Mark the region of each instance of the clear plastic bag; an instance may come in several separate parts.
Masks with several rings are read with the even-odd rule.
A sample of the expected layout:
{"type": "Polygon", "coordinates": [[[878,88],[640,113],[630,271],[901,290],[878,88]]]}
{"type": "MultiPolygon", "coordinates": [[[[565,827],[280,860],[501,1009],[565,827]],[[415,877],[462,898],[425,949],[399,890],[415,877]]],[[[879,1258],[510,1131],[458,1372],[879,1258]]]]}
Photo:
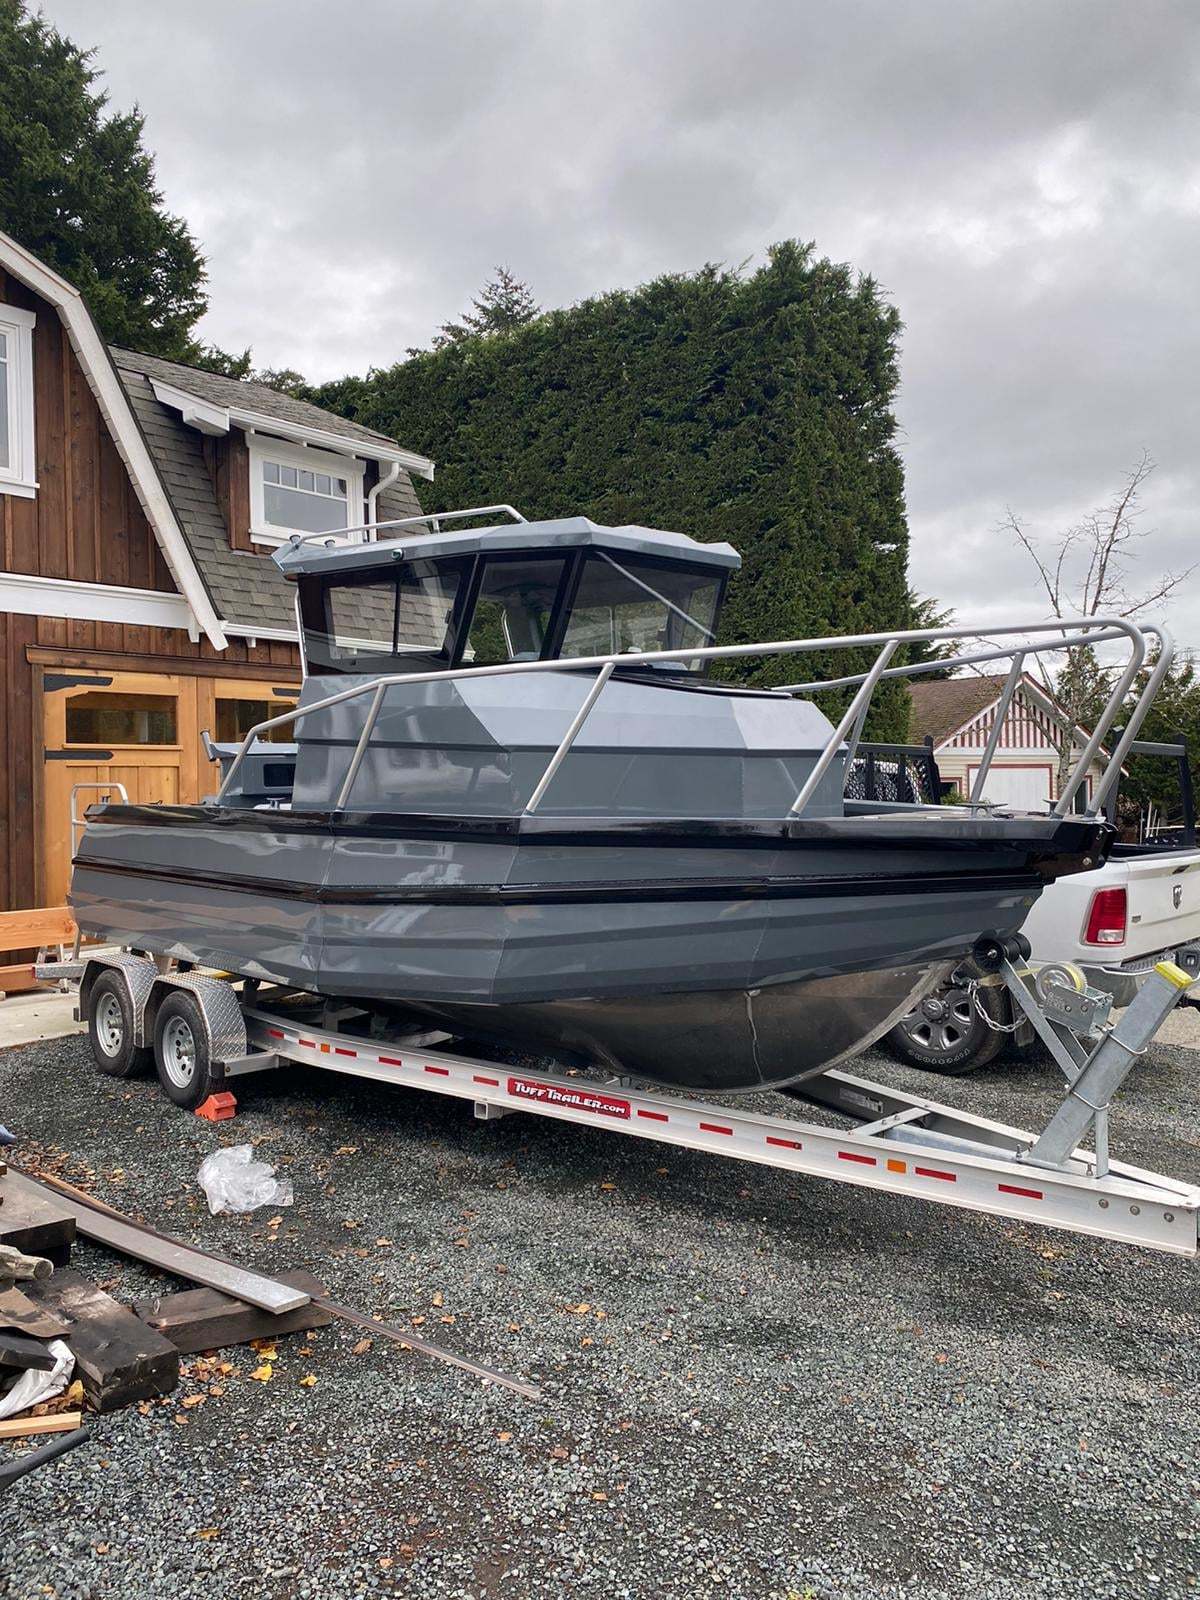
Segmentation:
{"type": "Polygon", "coordinates": [[[198,1181],[207,1196],[210,1213],[247,1213],[264,1206],[289,1206],[293,1204],[293,1187],[290,1179],[276,1179],[274,1167],[254,1158],[251,1144],[223,1148],[207,1156],[198,1170],[198,1181]]]}

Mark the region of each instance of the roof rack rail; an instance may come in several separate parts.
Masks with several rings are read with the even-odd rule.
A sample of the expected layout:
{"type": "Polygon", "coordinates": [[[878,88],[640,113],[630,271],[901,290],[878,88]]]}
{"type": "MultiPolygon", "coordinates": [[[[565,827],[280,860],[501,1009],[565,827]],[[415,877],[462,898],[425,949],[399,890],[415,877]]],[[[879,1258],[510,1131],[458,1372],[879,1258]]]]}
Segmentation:
{"type": "Polygon", "coordinates": [[[465,508],[380,522],[366,523],[340,529],[301,534],[290,534],[285,548],[297,548],[316,539],[332,545],[348,534],[376,534],[382,530],[428,525],[434,533],[441,531],[441,523],[488,515],[507,515],[514,523],[524,523],[529,520],[511,505],[500,504],[465,508]]]}

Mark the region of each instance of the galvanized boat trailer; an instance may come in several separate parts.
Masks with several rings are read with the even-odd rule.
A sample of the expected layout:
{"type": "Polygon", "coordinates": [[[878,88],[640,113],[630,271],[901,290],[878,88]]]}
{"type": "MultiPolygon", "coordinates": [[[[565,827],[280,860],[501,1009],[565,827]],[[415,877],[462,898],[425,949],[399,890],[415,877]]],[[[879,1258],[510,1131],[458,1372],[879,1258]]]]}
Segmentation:
{"type": "Polygon", "coordinates": [[[1110,1158],[1107,1119],[1114,1096],[1158,1029],[1200,972],[1200,947],[1182,951],[1178,964],[1162,963],[1124,1014],[1111,1024],[1108,997],[1086,987],[1076,970],[1042,968],[1031,991],[1023,964],[1029,948],[1019,936],[1004,947],[984,939],[974,951],[975,984],[1002,983],[1048,1047],[1067,1081],[1065,1096],[1039,1135],[1020,1130],[833,1068],[787,1092],[847,1118],[847,1128],[804,1122],[697,1097],[681,1098],[594,1074],[534,1071],[447,1049],[447,1035],[408,1031],[361,1007],[213,973],[178,970],[135,954],[102,954],[86,959],[81,972],[79,1018],[87,1020],[98,1068],[117,1077],[131,1076],[153,1061],[163,1089],[178,1105],[232,1116],[231,1082],[242,1075],[300,1065],[458,1098],[471,1103],[480,1121],[523,1112],[832,1180],[1186,1255],[1197,1255],[1200,1189],[1110,1158]]]}

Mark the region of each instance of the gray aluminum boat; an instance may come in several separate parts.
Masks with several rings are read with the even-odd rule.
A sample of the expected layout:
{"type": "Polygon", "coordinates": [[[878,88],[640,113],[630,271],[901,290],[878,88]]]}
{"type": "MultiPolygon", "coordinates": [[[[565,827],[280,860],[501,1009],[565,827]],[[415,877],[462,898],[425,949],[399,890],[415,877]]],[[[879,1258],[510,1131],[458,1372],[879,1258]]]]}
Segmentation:
{"type": "MultiPolygon", "coordinates": [[[[81,929],[144,950],[323,995],[414,1013],[456,1033],[667,1084],[727,1092],[793,1084],[876,1040],[985,935],[1010,936],[1048,880],[1102,860],[1109,832],[1096,814],[1069,814],[1083,772],[1052,815],[1002,815],[987,807],[846,800],[867,701],[882,675],[921,670],[888,664],[910,635],[715,647],[724,586],[740,560],[732,548],[638,527],[602,528],[583,518],[468,528],[447,517],[375,530],[370,543],[295,541],[277,559],[295,581],[306,676],[298,709],[258,728],[226,764],[220,795],[202,806],[107,804],[93,807],[76,856],[71,898],[81,929]],[[804,691],[749,690],[706,676],[713,659],[867,647],[875,665],[840,682],[856,691],[836,727],[804,691]]],[[[1085,636],[1128,644],[1127,689],[1146,652],[1132,624],[1094,619],[1051,627],[962,660],[1017,656],[1085,636]]]]}

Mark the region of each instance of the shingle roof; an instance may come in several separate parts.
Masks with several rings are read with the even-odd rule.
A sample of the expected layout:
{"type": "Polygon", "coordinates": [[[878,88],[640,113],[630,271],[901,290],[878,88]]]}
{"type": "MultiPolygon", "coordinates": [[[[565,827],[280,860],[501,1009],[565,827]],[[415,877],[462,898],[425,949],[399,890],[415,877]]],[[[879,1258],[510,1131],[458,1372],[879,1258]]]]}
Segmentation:
{"type": "Polygon", "coordinates": [[[909,732],[910,743],[920,743],[926,735],[932,736],[935,747],[1000,697],[1005,681],[1005,676],[971,676],[962,678],[913,680],[909,684],[911,698],[909,732]]]}
{"type": "MultiPolygon", "coordinates": [[[[271,397],[279,415],[352,438],[363,435],[376,439],[382,438],[315,407],[281,396],[259,384],[244,384],[154,358],[113,348],[111,354],[119,377],[203,581],[221,620],[238,628],[294,629],[294,591],[265,549],[258,553],[232,550],[212,479],[204,460],[201,434],[183,422],[179,413],[156,399],[149,377],[153,376],[181,385],[181,374],[206,378],[226,389],[204,391],[201,398],[267,412],[261,396],[271,397]]],[[[396,482],[378,497],[379,521],[421,514],[411,479],[402,471],[396,482]]],[[[189,382],[189,388],[201,395],[200,389],[189,382]]]]}
{"type": "Polygon", "coordinates": [[[214,405],[256,412],[300,425],[372,444],[396,445],[390,437],[253,380],[238,380],[153,356],[110,346],[110,352],[118,369],[139,373],[172,385],[214,405]]]}

